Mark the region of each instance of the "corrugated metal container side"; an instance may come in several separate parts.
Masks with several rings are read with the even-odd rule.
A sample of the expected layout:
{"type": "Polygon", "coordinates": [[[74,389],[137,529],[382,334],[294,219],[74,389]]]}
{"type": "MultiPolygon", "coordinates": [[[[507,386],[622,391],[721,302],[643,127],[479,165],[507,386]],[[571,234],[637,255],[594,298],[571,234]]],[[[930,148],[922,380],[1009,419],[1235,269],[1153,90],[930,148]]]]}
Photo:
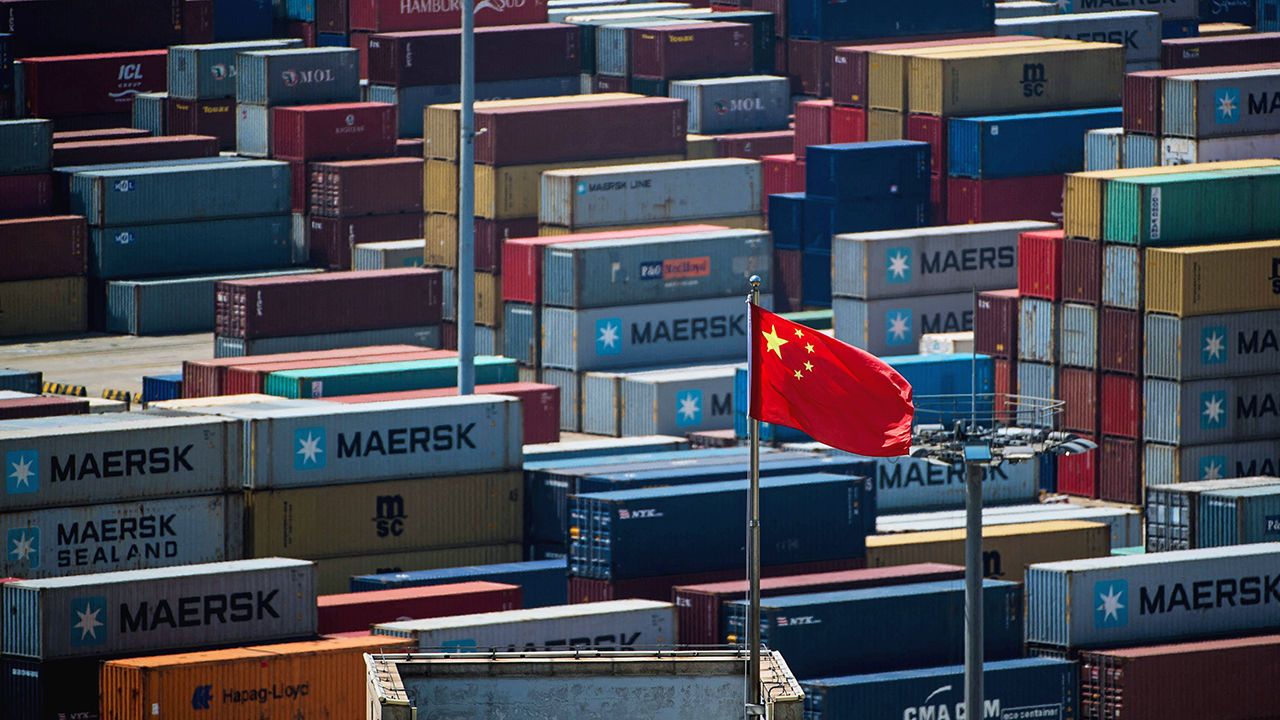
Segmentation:
{"type": "MultiPolygon", "coordinates": [[[[568,592],[570,602],[575,604],[599,602],[627,598],[661,600],[665,601],[671,599],[674,587],[685,584],[721,581],[740,575],[740,570],[722,570],[718,571],[649,577],[621,580],[606,580],[573,576],[568,577],[568,592]]],[[[762,577],[786,576],[801,573],[821,573],[862,567],[862,558],[776,566],[762,566],[762,577]]]]}
{"type": "Polygon", "coordinates": [[[0,660],[0,701],[5,703],[6,710],[16,708],[24,717],[41,718],[80,717],[97,717],[99,712],[99,672],[101,661],[97,659],[77,659],[62,661],[36,661],[5,657],[0,660]]]}
{"type": "Polygon", "coordinates": [[[240,103],[270,106],[300,104],[355,102],[360,100],[358,52],[351,48],[298,48],[279,50],[245,52],[237,54],[236,101],[240,103]]]}
{"type": "Polygon", "coordinates": [[[948,124],[949,152],[948,173],[952,176],[976,178],[1006,178],[1072,172],[1083,169],[1081,146],[1085,134],[1098,128],[1110,127],[1121,121],[1121,110],[1117,107],[1098,108],[1013,115],[991,115],[980,117],[952,118],[948,124]]]}
{"type": "Polygon", "coordinates": [[[843,200],[892,197],[915,198],[927,197],[930,176],[931,158],[930,145],[915,141],[895,140],[891,141],[812,146],[806,152],[806,195],[822,199],[843,200]]]}
{"type": "Polygon", "coordinates": [[[1280,441],[1269,440],[1188,447],[1182,447],[1149,443],[1145,444],[1144,475],[1147,486],[1159,484],[1209,480],[1219,477],[1242,477],[1260,474],[1274,474],[1280,466],[1280,441]]]}
{"type": "Polygon", "coordinates": [[[784,153],[793,149],[795,130],[769,130],[726,134],[712,137],[712,145],[715,157],[733,157],[760,160],[763,156],[784,153]]]}
{"type": "Polygon", "coordinates": [[[90,412],[90,404],[87,398],[81,399],[68,397],[44,396],[8,391],[0,391],[0,419],[23,419],[67,415],[82,415],[90,412]]]}
{"type": "Polygon", "coordinates": [[[239,52],[267,49],[301,48],[302,40],[293,38],[229,42],[194,45],[175,45],[168,48],[167,89],[172,98],[193,100],[235,97],[237,77],[237,56],[239,52]]]}
{"type": "Polygon", "coordinates": [[[1056,222],[1062,217],[1062,175],[1041,175],[1018,178],[1006,178],[987,180],[977,180],[965,178],[948,178],[945,184],[947,221],[950,224],[1008,221],[1026,219],[1056,222]]]}
{"type": "Polygon", "coordinates": [[[0,220],[0,253],[6,257],[5,267],[0,268],[0,281],[20,280],[81,275],[85,274],[87,268],[86,225],[83,217],[69,215],[47,217],[0,220]]]}
{"type": "Polygon", "coordinates": [[[353,358],[371,355],[421,351],[421,347],[409,345],[393,345],[389,346],[357,348],[352,347],[324,352],[300,353],[258,357],[251,361],[239,359],[187,360],[183,362],[183,398],[199,398],[229,394],[225,391],[225,381],[229,368],[238,365],[315,360],[320,361],[347,358],[353,358]]]}
{"type": "Polygon", "coordinates": [[[0,140],[13,154],[7,154],[0,162],[0,172],[6,175],[17,175],[46,172],[51,168],[53,138],[53,122],[46,119],[14,119],[0,122],[0,140]]]}
{"type": "MultiPolygon", "coordinates": [[[[262,361],[256,359],[245,359],[238,365],[226,369],[223,390],[226,395],[249,394],[262,394],[269,375],[285,371],[330,368],[350,366],[366,366],[385,363],[397,363],[405,361],[456,358],[457,353],[449,350],[413,349],[405,351],[389,350],[384,353],[372,352],[356,357],[324,357],[306,360],[262,361]]],[[[323,391],[323,387],[316,390],[323,391]]]]}
{"type": "Polygon", "coordinates": [[[1019,292],[1015,289],[985,291],[978,293],[976,301],[975,348],[978,352],[1000,358],[1017,358],[1017,337],[1019,310],[1019,292]]]}
{"type": "MultiPolygon", "coordinates": [[[[1017,386],[1018,394],[1025,397],[1042,398],[1059,398],[1057,379],[1058,369],[1055,365],[1023,361],[1019,361],[1017,365],[1017,386]]],[[[1052,418],[1045,418],[1029,409],[1019,414],[1019,424],[1042,425],[1052,418]]]]}
{"type": "MultiPolygon", "coordinates": [[[[326,368],[315,368],[272,372],[263,383],[263,389],[266,394],[290,398],[317,398],[346,395],[394,392],[449,387],[457,384],[458,362],[457,357],[404,360],[326,368]]],[[[515,381],[517,373],[514,359],[481,355],[474,357],[475,381],[482,384],[515,381]]]]}
{"type": "Polygon", "coordinates": [[[620,432],[624,436],[684,433],[705,430],[728,429],[733,427],[733,404],[732,397],[734,370],[731,365],[720,369],[699,372],[695,370],[674,371],[657,376],[623,378],[621,384],[622,415],[620,432]]]}
{"type": "Polygon", "coordinates": [[[1277,330],[1280,326],[1280,310],[1235,313],[1187,318],[1156,314],[1145,314],[1144,372],[1147,376],[1175,380],[1186,380],[1259,374],[1275,369],[1280,344],[1277,340],[1277,330]]]}
{"type": "Polygon", "coordinates": [[[1274,134],[1238,136],[1197,140],[1188,138],[1166,137],[1162,139],[1160,157],[1163,165],[1176,165],[1203,162],[1236,160],[1260,157],[1270,157],[1280,155],[1280,132],[1274,134]]]}
{"type": "Polygon", "coordinates": [[[236,642],[258,642],[315,636],[315,566],[308,561],[274,558],[185,566],[171,569],[138,570],[74,577],[6,583],[0,591],[5,607],[4,651],[7,655],[44,660],[178,649],[236,642]],[[202,598],[207,610],[193,618],[191,609],[175,615],[173,607],[191,608],[193,596],[202,598]]]}
{"type": "Polygon", "coordinates": [[[504,354],[513,358],[524,367],[537,368],[540,364],[540,326],[541,313],[538,307],[530,304],[507,301],[504,305],[502,326],[504,339],[504,354]]]}
{"type": "Polygon", "coordinates": [[[1101,263],[1102,243],[1077,238],[1065,237],[1062,247],[1062,270],[1060,282],[1062,297],[1064,301],[1097,305],[1101,303],[1101,263]]]}
{"type": "MultiPolygon", "coordinates": [[[[1159,11],[1161,16],[1165,21],[1182,19],[1196,19],[1199,11],[1198,3],[1194,0],[1171,0],[1161,5],[1159,11]]],[[[1089,14],[1104,8],[1114,7],[1103,0],[1069,0],[1059,5],[1059,12],[1089,14]]]]}
{"type": "Polygon", "coordinates": [[[1065,403],[1060,416],[1061,429],[1096,435],[1099,431],[1099,375],[1094,371],[1068,367],[1063,367],[1059,372],[1059,398],[1065,403]]]}
{"type": "Polygon", "coordinates": [[[857,4],[847,5],[789,5],[786,11],[789,37],[820,39],[863,39],[889,37],[990,32],[994,17],[993,3],[971,3],[962,5],[934,0],[908,0],[890,13],[881,8],[857,4]]]}
{"type": "Polygon", "coordinates": [[[307,241],[311,265],[330,270],[355,270],[388,269],[423,266],[424,260],[424,217],[416,213],[365,216],[356,218],[333,218],[310,216],[307,229],[307,241]],[[360,246],[367,248],[362,255],[360,246]]]}
{"type": "Polygon", "coordinates": [[[829,144],[830,140],[830,114],[833,107],[832,100],[803,100],[795,104],[795,134],[793,138],[793,151],[795,158],[802,160],[806,158],[808,146],[829,144]]]}
{"type": "Polygon", "coordinates": [[[1184,317],[1280,308],[1280,284],[1274,264],[1276,255],[1280,248],[1280,240],[1172,249],[1154,248],[1145,251],[1150,282],[1146,282],[1146,302],[1148,311],[1184,317]]]}
{"type": "Polygon", "coordinates": [[[1135,440],[1104,436],[1099,444],[1100,457],[1096,461],[1099,466],[1099,498],[1107,501],[1139,506],[1143,501],[1143,488],[1140,477],[1141,461],[1141,444],[1135,440]]]}
{"type": "Polygon", "coordinates": [[[1061,310],[1061,365],[1093,369],[1098,366],[1098,333],[1099,309],[1093,306],[1069,303],[1064,303],[1061,310]]]}
{"type": "Polygon", "coordinates": [[[1017,241],[1017,253],[1021,260],[1017,265],[1017,285],[1020,296],[1056,301],[1061,299],[1060,282],[1064,234],[1059,229],[1047,229],[1040,231],[1027,231],[1020,234],[1017,241]]]}
{"type": "Polygon", "coordinates": [[[1114,170],[1124,167],[1123,153],[1124,145],[1124,128],[1118,127],[1109,127],[1090,130],[1086,133],[1085,142],[1084,171],[1114,170]]]}
{"type": "MultiPolygon", "coordinates": [[[[1162,33],[1162,15],[1154,12],[1132,11],[1094,12],[1013,19],[997,19],[995,26],[996,34],[1018,34],[1086,41],[1118,43],[1124,46],[1126,67],[1132,67],[1147,63],[1158,63],[1160,58],[1162,33]]],[[[1194,4],[1183,0],[1182,5],[1194,4]]],[[[1093,10],[1102,9],[1096,5],[1093,10]]]]}
{"type": "MultiPolygon", "coordinates": [[[[1259,32],[1241,35],[1198,38],[1179,38],[1164,45],[1162,56],[1162,65],[1169,68],[1182,67],[1196,67],[1238,64],[1244,62],[1269,62],[1280,60],[1280,53],[1275,50],[1275,40],[1280,38],[1280,32],[1259,32]]],[[[1259,6],[1258,29],[1274,30],[1276,23],[1275,9],[1268,0],[1262,0],[1259,6]]]]}
{"type": "MultiPolygon", "coordinates": [[[[1096,498],[1098,494],[1098,467],[1097,456],[1100,454],[1096,451],[1070,456],[1058,456],[1057,461],[1057,491],[1065,494],[1083,497],[1096,498]]],[[[1099,439],[1096,433],[1084,436],[1091,441],[1097,443],[1099,439]]]]}
{"type": "MultiPolygon", "coordinates": [[[[1147,552],[1154,552],[1194,548],[1199,535],[1200,494],[1207,492],[1258,487],[1273,486],[1280,482],[1274,477],[1241,477],[1220,479],[1226,464],[1225,457],[1214,457],[1205,453],[1196,453],[1199,458],[1209,458],[1202,466],[1211,466],[1211,477],[1198,480],[1185,478],[1176,484],[1157,483],[1148,485],[1146,514],[1147,534],[1147,552]]],[[[1227,451],[1220,446],[1202,446],[1210,453],[1227,451]]],[[[1201,448],[1187,448],[1183,454],[1188,456],[1201,448]]],[[[1148,443],[1147,448],[1159,447],[1148,443]]]]}
{"type": "MultiPolygon", "coordinates": [[[[167,160],[173,163],[183,160],[218,156],[219,141],[217,137],[174,133],[164,136],[164,128],[158,125],[154,130],[154,137],[75,141],[56,143],[54,151],[54,164],[59,168],[94,164],[148,162],[167,160]]],[[[164,104],[160,108],[148,107],[148,112],[164,112],[164,104]]],[[[135,112],[140,112],[143,103],[135,101],[135,112]]],[[[152,93],[145,96],[159,95],[163,102],[163,94],[152,93]]],[[[164,122],[153,118],[148,122],[159,123],[164,122]]],[[[60,182],[59,193],[63,191],[60,182]]]]}
{"type": "Polygon", "coordinates": [[[1143,291],[1144,251],[1140,248],[1122,245],[1106,244],[1103,248],[1102,286],[1101,291],[1102,303],[1107,306],[1136,311],[1142,310],[1144,302],[1143,291]]]}
{"type": "Polygon", "coordinates": [[[490,582],[476,581],[425,587],[416,587],[318,596],[317,600],[318,612],[318,631],[322,634],[367,631],[375,624],[414,618],[428,618],[487,612],[499,612],[521,608],[520,586],[490,582]]]}
{"type": "Polygon", "coordinates": [[[1194,138],[1217,137],[1233,135],[1273,133],[1280,129],[1280,122],[1267,109],[1269,97],[1280,85],[1280,69],[1167,77],[1164,82],[1163,111],[1163,133],[1168,136],[1194,138]]]}
{"type": "Polygon", "coordinates": [[[688,104],[688,132],[710,134],[745,132],[785,128],[790,102],[790,87],[785,78],[763,75],[672,81],[668,90],[670,97],[686,100],[688,104]]]}
{"type": "MultiPolygon", "coordinates": [[[[17,112],[27,117],[57,118],[60,126],[69,122],[74,128],[76,116],[119,116],[119,124],[128,125],[133,96],[139,92],[164,91],[166,55],[164,50],[147,49],[112,53],[23,57],[19,72],[23,75],[22,105],[17,112]]],[[[109,117],[102,117],[95,123],[91,118],[85,124],[118,124],[109,117]]]]}
{"type": "Polygon", "coordinates": [[[1102,433],[1106,435],[1135,439],[1140,439],[1142,435],[1143,406],[1142,399],[1142,381],[1135,376],[1110,373],[1103,373],[1101,380],[1101,399],[1102,433]]]}
{"type": "Polygon", "coordinates": [[[131,123],[133,127],[145,129],[157,136],[165,136],[165,123],[167,116],[167,93],[161,92],[141,92],[135,94],[133,98],[131,123]]]}
{"type": "Polygon", "coordinates": [[[87,280],[81,276],[0,283],[0,307],[7,308],[0,320],[0,337],[13,337],[81,333],[87,330],[87,280]]]}
{"type": "Polygon", "coordinates": [[[507,165],[565,161],[581,156],[583,148],[608,148],[592,153],[602,157],[630,157],[649,155],[684,153],[687,129],[686,102],[671,98],[643,98],[631,100],[611,100],[573,104],[483,109],[476,113],[477,138],[476,162],[493,165],[507,165]]]}
{"type": "MultiPolygon", "coordinates": [[[[455,82],[451,84],[400,87],[376,84],[368,86],[368,101],[396,104],[399,108],[399,133],[402,138],[415,138],[424,134],[424,111],[431,106],[458,102],[460,97],[459,85],[455,82]]],[[[579,92],[580,83],[578,75],[543,77],[477,83],[475,89],[477,101],[485,102],[500,98],[541,98],[579,92]]]]}
{"type": "MultiPolygon", "coordinates": [[[[1129,546],[1141,540],[1141,515],[1134,510],[1078,506],[1066,504],[1033,504],[984,509],[984,543],[988,548],[985,573],[987,577],[1021,582],[1026,565],[1036,562],[1108,556],[1111,548],[1129,546]]],[[[885,533],[868,539],[869,564],[875,566],[927,561],[935,555],[947,558],[945,563],[961,557],[965,522],[965,510],[882,517],[877,527],[885,533]]]]}
{"type": "Polygon", "coordinates": [[[1161,166],[1160,151],[1161,146],[1158,137],[1136,133],[1127,133],[1124,137],[1124,168],[1139,168],[1161,166]]]}
{"type": "MultiPolygon", "coordinates": [[[[700,22],[661,26],[654,29],[641,28],[629,30],[629,45],[630,73],[639,76],[669,80],[694,77],[745,75],[752,72],[755,60],[753,49],[753,30],[739,22],[700,22]]],[[[597,58],[598,72],[611,72],[600,67],[603,55],[597,58]]],[[[618,64],[614,63],[612,72],[617,73],[618,64]]]]}
{"type": "Polygon", "coordinates": [[[1144,427],[1146,440],[1177,445],[1191,445],[1226,442],[1232,440],[1265,439],[1280,431],[1280,413],[1275,412],[1276,402],[1274,392],[1280,379],[1276,374],[1241,378],[1228,378],[1177,383],[1169,380],[1149,379],[1145,381],[1145,398],[1144,427]]]}
{"type": "MultiPolygon", "coordinates": [[[[564,76],[577,73],[580,67],[578,30],[565,25],[540,23],[531,25],[476,28],[477,58],[476,79],[480,83],[540,77],[564,76]],[[514,57],[523,58],[519,64],[505,61],[514,57]]],[[[451,29],[380,33],[369,39],[368,81],[372,84],[412,86],[455,84],[460,73],[460,30],[451,29]]]]}
{"type": "Polygon", "coordinates": [[[444,585],[475,581],[484,581],[520,586],[524,608],[536,608],[567,603],[565,575],[567,560],[562,558],[549,560],[447,568],[441,569],[366,575],[351,578],[351,592],[356,593],[375,590],[444,585]]]}
{"type": "Polygon", "coordinates": [[[260,273],[201,276],[186,278],[147,280],[108,281],[106,289],[106,331],[111,332],[138,335],[157,335],[213,331],[214,325],[214,287],[218,281],[283,274],[310,274],[318,271],[306,268],[260,273]]]}
{"type": "Polygon", "coordinates": [[[1103,307],[1100,320],[1100,368],[1105,371],[1135,375],[1141,374],[1144,366],[1139,350],[1143,342],[1143,316],[1136,311],[1107,307],[1103,307]]]}
{"type": "MultiPolygon", "coordinates": [[[[459,118],[461,109],[460,103],[426,106],[423,112],[424,158],[458,161],[459,118]]],[[[493,108],[516,107],[531,107],[543,105],[570,105],[641,97],[630,93],[598,93],[589,95],[567,95],[518,99],[485,101],[475,109],[482,111],[493,108]]]]}
{"type": "Polygon", "coordinates": [[[926,333],[967,331],[973,329],[973,294],[959,293],[866,301],[842,297],[833,297],[832,304],[836,338],[877,355],[895,355],[918,348],[920,336],[926,333]]]}
{"type": "Polygon", "coordinates": [[[283,214],[266,216],[158,224],[133,224],[104,228],[90,228],[90,277],[101,280],[184,274],[204,274],[284,268],[294,264],[291,215],[283,214]]]}
{"type": "Polygon", "coordinates": [[[442,343],[442,325],[414,326],[368,331],[357,331],[246,340],[239,338],[215,336],[215,358],[241,358],[250,356],[343,349],[399,343],[411,343],[421,347],[440,347],[442,343]]]}
{"type": "Polygon", "coordinates": [[[394,154],[397,136],[396,123],[397,108],[390,104],[371,102],[297,106],[273,109],[271,147],[273,157],[286,160],[319,160],[366,156],[385,156],[394,154]]]}
{"type": "Polygon", "coordinates": [[[1215,241],[1269,237],[1280,231],[1280,215],[1265,200],[1280,191],[1280,167],[1188,173],[1166,177],[1134,178],[1109,182],[1107,189],[1104,241],[1151,247],[1211,243],[1215,241]]]}
{"type": "Polygon", "coordinates": [[[570,370],[562,370],[551,368],[541,368],[541,381],[554,385],[559,389],[562,399],[560,413],[560,427],[561,431],[576,432],[581,432],[582,402],[580,375],[570,370]]]}
{"type": "MultiPolygon", "coordinates": [[[[502,220],[531,217],[538,215],[541,187],[541,174],[546,171],[586,167],[608,167],[649,163],[663,163],[685,160],[684,155],[663,155],[658,156],[596,160],[583,160],[544,164],[497,167],[482,165],[475,165],[476,185],[476,216],[484,218],[502,220]]],[[[452,174],[447,183],[442,183],[441,192],[447,196],[448,210],[431,208],[434,212],[457,212],[456,165],[436,160],[428,161],[428,170],[442,165],[451,169],[452,174]]],[[[428,182],[428,194],[432,190],[428,182]]]]}
{"type": "Polygon", "coordinates": [[[171,165],[158,167],[80,172],[71,178],[71,209],[74,214],[86,215],[90,226],[123,225],[134,223],[157,223],[206,219],[269,215],[289,212],[291,179],[288,164],[266,160],[196,165],[171,165]]]}
{"type": "Polygon", "coordinates": [[[1019,346],[1018,359],[1054,364],[1058,362],[1060,353],[1058,346],[1061,306],[1051,301],[1030,297],[1021,297],[1019,303],[1019,321],[1018,332],[1019,346]]]}
{"type": "Polygon", "coordinates": [[[387,157],[378,159],[335,161],[308,165],[310,188],[308,205],[313,215],[340,217],[421,212],[423,199],[423,161],[416,158],[387,157]]]}
{"type": "Polygon", "coordinates": [[[396,572],[418,569],[443,568],[488,563],[515,562],[523,558],[523,545],[515,543],[504,544],[418,550],[403,552],[321,558],[315,560],[317,567],[317,593],[332,594],[348,591],[352,577],[373,573],[396,572]]]}
{"type": "Polygon", "coordinates": [[[1197,546],[1202,548],[1275,541],[1280,538],[1280,488],[1270,486],[1264,487],[1206,492],[1200,493],[1197,546]]]}

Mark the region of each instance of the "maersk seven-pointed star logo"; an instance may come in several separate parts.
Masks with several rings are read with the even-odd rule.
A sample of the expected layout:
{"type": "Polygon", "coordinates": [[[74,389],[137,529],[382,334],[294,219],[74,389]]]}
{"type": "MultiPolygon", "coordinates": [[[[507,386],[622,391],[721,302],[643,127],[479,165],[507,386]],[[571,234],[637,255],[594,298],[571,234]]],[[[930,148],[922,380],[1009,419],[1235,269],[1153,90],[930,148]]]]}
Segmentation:
{"type": "Polygon", "coordinates": [[[621,334],[622,324],[619,318],[604,318],[596,321],[595,332],[595,349],[597,355],[616,355],[622,352],[622,338],[621,334]]]}
{"type": "Polygon", "coordinates": [[[320,469],[326,467],[326,433],[323,427],[311,427],[295,429],[294,458],[294,470],[305,470],[320,469]]]}
{"type": "Polygon", "coordinates": [[[1222,326],[1210,326],[1202,329],[1201,348],[1201,364],[1218,364],[1227,361],[1227,352],[1226,339],[1227,335],[1226,328],[1222,326]]]}
{"type": "Polygon", "coordinates": [[[72,646],[81,646],[100,645],[106,642],[108,629],[106,606],[105,598],[97,596],[73,599],[70,609],[71,634],[70,639],[72,646]]]}
{"type": "Polygon", "coordinates": [[[5,478],[6,494],[20,494],[35,493],[39,491],[39,454],[33,450],[18,450],[5,452],[5,478]]]}
{"type": "Polygon", "coordinates": [[[913,335],[911,323],[912,319],[912,311],[908,309],[897,309],[886,312],[886,345],[908,345],[912,343],[913,335]]]}
{"type": "Polygon", "coordinates": [[[1126,580],[1115,580],[1094,583],[1095,617],[1095,626],[1101,628],[1126,626],[1128,621],[1128,585],[1126,580]]]}
{"type": "Polygon", "coordinates": [[[1209,391],[1200,394],[1200,425],[1202,429],[1220,429],[1226,427],[1227,413],[1226,393],[1219,391],[1209,391]]]}
{"type": "Polygon", "coordinates": [[[689,426],[701,424],[702,419],[702,405],[703,395],[701,390],[688,390],[677,394],[676,399],[677,404],[676,421],[676,426],[689,426]]]}
{"type": "Polygon", "coordinates": [[[11,564],[22,564],[31,569],[37,569],[40,565],[40,529],[35,527],[22,527],[20,528],[12,528],[7,531],[6,543],[7,559],[11,564]]]}
{"type": "Polygon", "coordinates": [[[1218,480],[1224,478],[1224,473],[1227,463],[1226,457],[1221,455],[1212,455],[1201,458],[1199,462],[1199,480],[1218,480]]]}
{"type": "Polygon", "coordinates": [[[907,283],[911,281],[911,266],[912,252],[910,248],[889,248],[886,258],[886,280],[890,283],[907,283]]]}
{"type": "Polygon", "coordinates": [[[1234,124],[1240,120],[1240,91],[1235,88],[1223,88],[1215,91],[1215,115],[1217,123],[1228,124],[1234,124]]]}

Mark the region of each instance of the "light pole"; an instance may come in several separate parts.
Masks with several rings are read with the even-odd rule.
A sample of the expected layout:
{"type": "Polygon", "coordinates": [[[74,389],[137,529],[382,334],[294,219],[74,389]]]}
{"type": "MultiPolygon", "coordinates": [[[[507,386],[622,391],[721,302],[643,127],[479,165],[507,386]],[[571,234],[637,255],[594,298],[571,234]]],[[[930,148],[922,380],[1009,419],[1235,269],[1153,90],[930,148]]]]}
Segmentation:
{"type": "Polygon", "coordinates": [[[474,0],[459,0],[461,24],[460,130],[458,168],[459,187],[458,226],[458,259],[456,271],[457,311],[458,388],[460,395],[472,394],[474,390],[474,140],[474,0]]]}

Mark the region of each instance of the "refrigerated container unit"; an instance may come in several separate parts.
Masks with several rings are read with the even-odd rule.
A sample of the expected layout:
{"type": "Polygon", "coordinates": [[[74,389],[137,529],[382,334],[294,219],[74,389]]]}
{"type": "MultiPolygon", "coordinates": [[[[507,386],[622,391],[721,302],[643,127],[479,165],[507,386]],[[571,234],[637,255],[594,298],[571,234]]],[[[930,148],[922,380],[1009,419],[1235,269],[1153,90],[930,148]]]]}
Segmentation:
{"type": "Polygon", "coordinates": [[[1200,139],[1166,137],[1162,139],[1160,157],[1163,165],[1177,165],[1208,162],[1237,160],[1251,158],[1280,156],[1280,132],[1277,133],[1200,139]]]}

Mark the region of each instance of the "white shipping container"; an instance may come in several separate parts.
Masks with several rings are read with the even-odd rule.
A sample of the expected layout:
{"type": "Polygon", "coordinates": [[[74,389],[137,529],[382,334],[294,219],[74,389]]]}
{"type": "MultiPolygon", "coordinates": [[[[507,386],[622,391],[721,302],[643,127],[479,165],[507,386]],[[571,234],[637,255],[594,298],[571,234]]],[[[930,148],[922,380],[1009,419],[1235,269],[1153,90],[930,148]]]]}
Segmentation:
{"type": "MultiPolygon", "coordinates": [[[[1027,523],[1058,520],[1074,520],[1098,522],[1109,526],[1112,548],[1139,546],[1143,543],[1142,514],[1135,510],[1113,507],[1088,507],[1064,503],[1046,504],[1026,504],[983,508],[982,522],[984,526],[1027,523]]],[[[965,513],[962,509],[942,512],[881,515],[877,518],[877,533],[890,533],[957,529],[965,527],[965,513]]]]}
{"type": "Polygon", "coordinates": [[[940,333],[932,333],[924,334],[921,338],[919,350],[920,354],[971,354],[974,350],[974,334],[971,330],[964,332],[940,333]]]}
{"type": "Polygon", "coordinates": [[[1280,133],[1198,139],[1174,137],[1163,137],[1161,160],[1163,165],[1173,165],[1264,158],[1280,157],[1280,133]]]}

